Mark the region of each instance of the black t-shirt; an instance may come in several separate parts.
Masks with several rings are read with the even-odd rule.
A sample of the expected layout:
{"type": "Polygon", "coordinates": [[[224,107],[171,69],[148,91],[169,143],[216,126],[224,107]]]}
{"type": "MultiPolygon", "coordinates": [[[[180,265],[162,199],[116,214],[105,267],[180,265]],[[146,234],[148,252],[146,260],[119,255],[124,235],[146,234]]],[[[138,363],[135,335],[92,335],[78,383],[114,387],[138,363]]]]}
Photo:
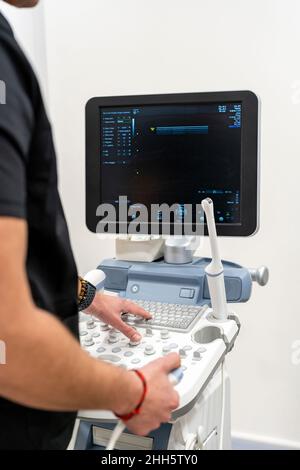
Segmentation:
{"type": "MultiPolygon", "coordinates": [[[[77,272],[72,252],[66,223],[57,188],[57,178],[56,161],[51,130],[45,111],[37,80],[26,58],[15,40],[9,24],[0,13],[0,79],[6,84],[6,104],[0,104],[0,216],[9,216],[26,219],[28,227],[27,273],[33,298],[37,306],[52,313],[67,324],[76,336],[78,323],[77,310],[77,272]]],[[[40,411],[18,405],[0,398],[0,449],[24,448],[31,449],[61,449],[66,448],[71,435],[75,417],[75,413],[63,413],[40,411]]],[[[13,311],[10,321],[13,321],[13,311]]],[[[34,367],[34,363],[27,366],[34,367]]]]}

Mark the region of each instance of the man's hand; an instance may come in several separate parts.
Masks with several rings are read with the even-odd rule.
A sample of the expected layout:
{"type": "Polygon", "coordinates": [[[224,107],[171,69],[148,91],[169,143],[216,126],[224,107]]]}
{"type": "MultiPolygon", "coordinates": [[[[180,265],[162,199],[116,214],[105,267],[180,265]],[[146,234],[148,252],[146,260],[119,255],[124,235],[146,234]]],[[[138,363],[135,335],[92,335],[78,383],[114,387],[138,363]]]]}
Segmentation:
{"type": "Polygon", "coordinates": [[[91,314],[120,331],[132,341],[138,341],[141,339],[141,335],[133,328],[124,322],[121,317],[122,313],[128,313],[139,316],[146,319],[150,319],[151,315],[142,308],[130,301],[122,298],[98,293],[95,297],[93,302],[90,307],[86,311],[86,313],[91,314]]]}
{"type": "MultiPolygon", "coordinates": [[[[164,357],[156,360],[150,363],[141,369],[146,379],[148,391],[145,401],[142,406],[140,414],[131,419],[126,422],[126,427],[132,432],[139,435],[146,435],[153,430],[158,428],[162,423],[170,421],[171,416],[171,412],[179,406],[179,396],[173,387],[169,380],[168,375],[172,370],[180,367],[180,359],[179,355],[175,353],[171,353],[164,357]]],[[[140,380],[136,375],[133,380],[140,380]]],[[[119,410],[115,410],[118,414],[119,410]]],[[[125,410],[129,412],[133,410],[125,410]]]]}

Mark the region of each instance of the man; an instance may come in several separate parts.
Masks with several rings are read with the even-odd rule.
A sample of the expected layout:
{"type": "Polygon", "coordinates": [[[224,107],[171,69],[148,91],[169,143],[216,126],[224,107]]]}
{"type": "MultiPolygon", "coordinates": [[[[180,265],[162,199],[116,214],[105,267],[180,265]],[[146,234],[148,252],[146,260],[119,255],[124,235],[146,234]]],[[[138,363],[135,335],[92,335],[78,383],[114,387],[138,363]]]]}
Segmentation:
{"type": "MultiPolygon", "coordinates": [[[[66,449],[71,436],[77,409],[108,409],[122,417],[130,431],[144,435],[170,419],[171,411],[178,406],[178,397],[166,375],[180,364],[178,354],[172,354],[156,361],[141,369],[139,374],[116,367],[92,358],[81,349],[77,339],[78,305],[119,329],[132,339],[137,340],[138,333],[121,321],[121,312],[128,311],[146,318],[150,314],[128,301],[97,293],[88,305],[87,289],[92,287],[78,281],[66,224],[57,189],[56,163],[50,126],[46,116],[37,81],[30,66],[14,38],[9,24],[0,13],[0,78],[6,85],[6,104],[0,104],[0,295],[0,339],[5,342],[7,364],[0,367],[0,449],[66,449]]],[[[5,0],[10,4],[20,7],[34,6],[39,0],[5,0]]]]}

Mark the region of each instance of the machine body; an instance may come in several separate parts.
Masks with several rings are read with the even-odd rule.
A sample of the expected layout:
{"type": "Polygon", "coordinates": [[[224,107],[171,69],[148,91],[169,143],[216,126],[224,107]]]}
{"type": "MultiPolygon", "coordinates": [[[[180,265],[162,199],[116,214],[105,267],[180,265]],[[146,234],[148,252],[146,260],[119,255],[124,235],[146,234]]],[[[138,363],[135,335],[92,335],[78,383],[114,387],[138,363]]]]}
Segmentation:
{"type": "MultiPolygon", "coordinates": [[[[228,319],[224,322],[216,322],[212,315],[209,291],[205,270],[211,262],[211,258],[196,258],[192,263],[184,265],[171,265],[162,261],[151,263],[141,263],[121,261],[113,259],[103,261],[98,268],[105,273],[105,291],[111,295],[118,295],[129,298],[140,304],[145,302],[156,319],[160,308],[166,305],[171,306],[163,324],[146,324],[131,316],[123,319],[139,330],[143,337],[141,343],[133,346],[125,336],[94,318],[84,314],[80,314],[80,334],[82,346],[93,356],[121,367],[132,368],[141,367],[150,361],[171,351],[176,351],[181,355],[183,377],[177,388],[180,395],[180,406],[173,414],[171,422],[163,425],[146,437],[135,436],[125,430],[116,444],[116,449],[141,449],[145,450],[164,449],[229,449],[231,445],[230,402],[230,382],[224,366],[224,359],[233,347],[240,328],[239,318],[232,313],[230,306],[228,319]],[[174,325],[176,315],[184,316],[187,312],[192,317],[193,308],[197,312],[190,324],[174,325]]],[[[79,413],[73,441],[73,449],[101,449],[105,450],[117,423],[116,416],[106,411],[83,410],[79,413]]],[[[252,283],[257,277],[254,273],[262,270],[249,270],[231,262],[223,261],[227,300],[231,303],[246,302],[251,297],[252,283]]]]}
{"type": "Polygon", "coordinates": [[[171,421],[144,437],[133,435],[121,426],[112,434],[117,422],[115,415],[104,411],[83,410],[79,412],[72,445],[76,449],[103,449],[110,448],[134,450],[170,449],[175,450],[230,449],[230,382],[224,364],[226,356],[232,349],[240,329],[239,319],[231,310],[232,305],[250,300],[253,281],[265,286],[268,279],[267,268],[249,269],[228,261],[222,261],[218,252],[217,235],[245,237],[257,232],[259,221],[259,100],[252,91],[230,91],[226,92],[192,93],[137,96],[93,97],[86,105],[86,226],[94,233],[112,233],[131,238],[118,240],[116,244],[116,259],[103,260],[98,267],[105,277],[102,282],[107,293],[133,300],[151,313],[153,318],[146,321],[124,313],[123,320],[138,330],[142,336],[140,343],[131,343],[123,334],[87,315],[80,314],[80,334],[82,347],[97,359],[128,369],[140,367],[174,350],[181,356],[182,380],[176,385],[180,398],[180,405],[173,413],[171,421]],[[204,228],[204,235],[210,234],[211,258],[194,258],[192,241],[199,228],[204,228]],[[177,240],[169,238],[164,245],[158,236],[184,236],[177,240]],[[201,203],[206,201],[202,210],[201,203]]]}

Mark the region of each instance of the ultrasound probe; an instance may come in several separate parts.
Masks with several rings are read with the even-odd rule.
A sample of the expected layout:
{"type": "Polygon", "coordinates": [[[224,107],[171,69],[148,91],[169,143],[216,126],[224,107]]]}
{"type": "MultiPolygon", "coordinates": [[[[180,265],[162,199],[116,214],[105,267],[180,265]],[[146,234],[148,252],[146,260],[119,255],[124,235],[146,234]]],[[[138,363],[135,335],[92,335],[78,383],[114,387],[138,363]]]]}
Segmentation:
{"type": "Polygon", "coordinates": [[[226,320],[228,316],[228,312],[225,287],[223,265],[220,257],[217,236],[214,214],[214,208],[213,201],[209,198],[205,198],[201,204],[206,216],[212,257],[211,263],[204,269],[207,277],[211,301],[213,313],[212,314],[215,319],[222,321],[226,320]]]}
{"type": "MultiPolygon", "coordinates": [[[[113,450],[119,438],[126,427],[126,423],[125,423],[121,420],[120,419],[114,430],[111,436],[108,444],[106,448],[106,450],[113,450]]],[[[183,370],[182,368],[179,368],[175,369],[169,373],[168,377],[172,385],[175,386],[180,382],[183,376],[183,370]]]]}

